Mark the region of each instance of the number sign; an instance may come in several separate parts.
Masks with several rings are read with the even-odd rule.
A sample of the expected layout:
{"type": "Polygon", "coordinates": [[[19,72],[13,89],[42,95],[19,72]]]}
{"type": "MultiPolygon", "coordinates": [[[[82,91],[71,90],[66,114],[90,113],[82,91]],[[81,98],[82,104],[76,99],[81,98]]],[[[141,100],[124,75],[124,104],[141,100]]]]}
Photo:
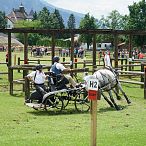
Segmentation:
{"type": "Polygon", "coordinates": [[[90,75],[90,77],[89,75],[87,79],[86,77],[86,84],[87,90],[93,90],[97,91],[98,89],[98,81],[94,76],[90,75]]]}

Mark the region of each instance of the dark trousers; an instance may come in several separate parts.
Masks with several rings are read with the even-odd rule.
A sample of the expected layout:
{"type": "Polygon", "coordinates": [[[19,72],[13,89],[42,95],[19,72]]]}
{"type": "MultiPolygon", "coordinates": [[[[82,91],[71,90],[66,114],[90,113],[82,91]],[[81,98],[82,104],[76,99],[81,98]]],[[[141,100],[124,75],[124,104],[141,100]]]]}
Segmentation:
{"type": "Polygon", "coordinates": [[[43,84],[35,84],[36,91],[40,94],[39,101],[40,102],[42,102],[43,97],[46,93],[46,86],[43,84]]]}

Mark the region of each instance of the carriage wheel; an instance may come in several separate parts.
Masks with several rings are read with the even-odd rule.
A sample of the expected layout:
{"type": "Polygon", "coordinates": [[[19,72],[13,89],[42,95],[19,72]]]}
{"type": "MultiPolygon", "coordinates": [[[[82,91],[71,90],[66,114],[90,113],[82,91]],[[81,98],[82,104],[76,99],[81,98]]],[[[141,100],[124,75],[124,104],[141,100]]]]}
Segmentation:
{"type": "Polygon", "coordinates": [[[70,100],[66,99],[63,100],[64,106],[64,110],[66,108],[69,103],[70,100]]]}
{"type": "Polygon", "coordinates": [[[87,94],[88,96],[87,91],[83,91],[85,92],[82,92],[76,95],[75,102],[75,106],[76,110],[80,112],[84,112],[89,111],[90,107],[90,103],[88,99],[88,98],[87,94]]]}
{"type": "Polygon", "coordinates": [[[45,100],[44,104],[44,108],[46,111],[61,112],[63,110],[64,106],[62,98],[59,96],[59,97],[56,95],[54,95],[54,96],[50,98],[50,97],[45,100]]]}
{"type": "Polygon", "coordinates": [[[68,95],[67,94],[65,95],[61,95],[62,101],[63,99],[64,109],[65,109],[69,103],[70,100],[68,95]]]}

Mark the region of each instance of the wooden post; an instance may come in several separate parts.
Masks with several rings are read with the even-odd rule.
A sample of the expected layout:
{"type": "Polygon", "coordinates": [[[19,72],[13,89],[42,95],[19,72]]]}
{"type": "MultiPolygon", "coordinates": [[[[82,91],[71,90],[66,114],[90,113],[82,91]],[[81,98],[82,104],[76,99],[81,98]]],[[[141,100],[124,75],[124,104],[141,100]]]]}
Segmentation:
{"type": "Polygon", "coordinates": [[[55,35],[53,31],[52,36],[52,49],[51,47],[52,57],[51,55],[52,59],[51,57],[52,61],[52,65],[53,63],[53,58],[55,55],[55,35]]]}
{"type": "MultiPolygon", "coordinates": [[[[129,35],[129,58],[132,58],[132,35],[129,35]]],[[[131,71],[131,66],[129,66],[129,71],[131,71]]],[[[131,62],[128,63],[131,64],[131,62]]]]}
{"type": "Polygon", "coordinates": [[[63,62],[65,62],[65,57],[63,57],[63,62]]]}
{"type": "Polygon", "coordinates": [[[24,33],[24,64],[27,64],[28,62],[28,44],[27,37],[27,33],[24,33]]]}
{"type": "Polygon", "coordinates": [[[94,70],[96,67],[96,34],[94,34],[93,37],[93,69],[92,70],[94,74],[94,70]]]}
{"type": "Polygon", "coordinates": [[[14,54],[14,67],[16,64],[16,54],[14,54]]]}
{"type": "Polygon", "coordinates": [[[72,66],[71,64],[70,68],[73,69],[73,65],[74,57],[74,33],[72,31],[71,36],[71,56],[70,61],[72,62],[72,66]]]}
{"type": "MultiPolygon", "coordinates": [[[[77,69],[77,65],[78,61],[76,57],[74,60],[75,65],[75,69],[77,69]]],[[[76,75],[78,74],[76,73],[75,73],[76,75]]]]}
{"type": "MultiPolygon", "coordinates": [[[[125,61],[125,65],[127,65],[127,60],[126,58],[125,61]]],[[[127,71],[127,66],[125,67],[125,71],[127,71]]]]}
{"type": "MultiPolygon", "coordinates": [[[[18,65],[20,65],[20,57],[18,57],[18,65]]],[[[20,72],[20,70],[18,69],[19,74],[20,72]]]]}
{"type": "Polygon", "coordinates": [[[26,75],[25,78],[25,102],[28,98],[29,100],[30,92],[30,83],[28,78],[27,77],[26,75]]]}
{"type": "MultiPolygon", "coordinates": [[[[24,64],[28,64],[28,42],[27,38],[28,34],[26,33],[24,33],[24,64]]],[[[24,77],[28,74],[28,70],[23,70],[23,78],[26,78],[24,77]]],[[[25,91],[25,88],[23,83],[23,91],[25,91]]]]}
{"type": "Polygon", "coordinates": [[[83,63],[83,68],[86,68],[86,60],[84,60],[83,63]]]}
{"type": "Polygon", "coordinates": [[[144,66],[144,99],[146,99],[146,66],[144,66]]]}
{"type": "Polygon", "coordinates": [[[117,45],[118,37],[116,33],[114,35],[114,45],[115,59],[115,68],[118,68],[118,46],[117,45]]]}
{"type": "MultiPolygon", "coordinates": [[[[114,45],[115,49],[114,47],[115,51],[114,49],[115,55],[115,68],[118,68],[118,45],[117,47],[118,40],[118,36],[115,31],[114,38],[114,45]]],[[[119,93],[119,88],[117,86],[116,89],[117,93],[119,93]]]]}
{"type": "Polygon", "coordinates": [[[93,100],[95,101],[91,101],[91,146],[96,146],[97,131],[97,100],[93,100]]]}
{"type": "Polygon", "coordinates": [[[12,64],[12,60],[11,49],[11,33],[8,33],[8,78],[10,83],[10,78],[12,78],[11,76],[11,72],[10,74],[11,70],[10,68],[12,64]]]}
{"type": "Polygon", "coordinates": [[[91,116],[91,146],[96,146],[97,130],[97,100],[100,100],[100,96],[99,95],[101,94],[98,94],[98,81],[95,77],[91,76],[91,78],[90,76],[87,82],[88,95],[88,99],[91,100],[91,112],[90,110],[91,116]]]}
{"type": "MultiPolygon", "coordinates": [[[[144,72],[146,70],[144,68],[145,64],[143,63],[141,63],[141,72],[144,72]]],[[[145,79],[145,75],[144,78],[142,74],[141,76],[141,82],[146,82],[144,81],[145,79]]],[[[141,88],[143,88],[143,85],[141,85],[141,88]]]]}
{"type": "Polygon", "coordinates": [[[111,57],[110,63],[111,61],[111,66],[113,66],[113,59],[111,57]]]}
{"type": "Polygon", "coordinates": [[[38,64],[40,64],[40,59],[38,59],[38,64]]]}
{"type": "Polygon", "coordinates": [[[121,61],[121,69],[123,72],[123,58],[121,61]]]}
{"type": "Polygon", "coordinates": [[[10,87],[10,95],[13,95],[13,69],[10,68],[9,74],[10,78],[9,77],[10,87]]]}

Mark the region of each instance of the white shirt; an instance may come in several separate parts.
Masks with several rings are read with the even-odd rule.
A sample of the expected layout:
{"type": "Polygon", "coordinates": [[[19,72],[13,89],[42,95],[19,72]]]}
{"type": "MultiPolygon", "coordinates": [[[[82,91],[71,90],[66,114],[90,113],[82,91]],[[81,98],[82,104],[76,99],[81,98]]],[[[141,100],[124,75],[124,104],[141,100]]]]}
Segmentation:
{"type": "Polygon", "coordinates": [[[33,78],[31,79],[35,82],[33,83],[39,84],[43,84],[45,82],[46,76],[44,73],[45,72],[40,72],[37,70],[35,71],[34,71],[27,75],[27,77],[33,78]],[[36,77],[35,75],[36,73],[36,77]],[[34,78],[35,76],[35,80],[34,78]]]}
{"type": "Polygon", "coordinates": [[[104,60],[105,64],[105,66],[111,66],[110,57],[108,54],[105,54],[104,60]]]}
{"type": "MultiPolygon", "coordinates": [[[[55,62],[54,65],[56,64],[56,68],[59,70],[64,71],[62,70],[66,69],[63,65],[63,64],[55,62]]],[[[51,68],[50,71],[52,71],[51,68]]]]}

